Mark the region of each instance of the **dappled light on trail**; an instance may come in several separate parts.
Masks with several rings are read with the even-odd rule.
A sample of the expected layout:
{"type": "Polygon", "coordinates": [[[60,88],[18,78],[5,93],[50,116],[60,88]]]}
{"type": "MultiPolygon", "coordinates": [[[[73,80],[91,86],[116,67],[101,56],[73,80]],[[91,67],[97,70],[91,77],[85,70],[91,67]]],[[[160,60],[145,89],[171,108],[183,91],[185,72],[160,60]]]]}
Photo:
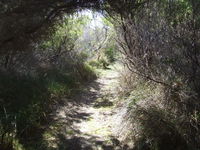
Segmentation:
{"type": "Polygon", "coordinates": [[[0,150],[200,150],[200,10],[200,0],[87,0],[0,0],[0,137],[0,150]]]}
{"type": "Polygon", "coordinates": [[[120,142],[117,138],[113,133],[113,128],[117,120],[115,120],[114,116],[116,113],[114,107],[116,103],[116,88],[118,83],[117,81],[119,73],[117,71],[115,67],[111,66],[112,69],[108,70],[104,70],[103,72],[97,80],[87,84],[81,92],[75,96],[71,102],[68,102],[58,110],[55,116],[56,123],[61,125],[57,131],[48,131],[51,132],[56,132],[55,137],[51,137],[47,139],[49,143],[57,143],[51,147],[62,149],[77,150],[117,150],[126,149],[128,150],[128,146],[120,142]]]}

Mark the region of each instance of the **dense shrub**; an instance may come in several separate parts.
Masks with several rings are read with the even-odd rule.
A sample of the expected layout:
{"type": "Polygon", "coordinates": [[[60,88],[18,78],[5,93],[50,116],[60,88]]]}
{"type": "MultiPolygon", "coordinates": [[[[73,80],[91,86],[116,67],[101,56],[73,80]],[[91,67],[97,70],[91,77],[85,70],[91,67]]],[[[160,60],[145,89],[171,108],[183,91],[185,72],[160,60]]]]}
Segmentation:
{"type": "Polygon", "coordinates": [[[108,47],[110,48],[106,48],[104,51],[105,55],[107,58],[109,62],[109,63],[113,63],[116,59],[116,52],[114,48],[112,47],[108,47]]]}
{"type": "MultiPolygon", "coordinates": [[[[1,128],[3,138],[6,133],[14,132],[15,128],[19,132],[17,120],[21,117],[23,121],[24,116],[29,117],[25,122],[35,124],[38,117],[42,110],[43,106],[40,102],[49,96],[49,92],[56,94],[61,95],[70,88],[58,80],[50,82],[37,77],[45,77],[50,78],[48,70],[56,69],[61,70],[63,76],[63,70],[70,71],[61,78],[66,78],[70,85],[79,79],[78,82],[87,79],[92,70],[78,59],[85,59],[80,56],[78,51],[74,51],[74,42],[81,33],[71,30],[74,26],[73,19],[65,21],[66,17],[63,12],[72,12],[81,8],[98,8],[102,10],[104,15],[110,16],[118,34],[117,39],[120,50],[124,57],[124,63],[131,72],[138,75],[136,80],[157,84],[160,94],[154,95],[151,99],[142,97],[143,100],[132,107],[130,118],[137,118],[131,123],[142,128],[137,129],[139,136],[136,136],[134,140],[145,146],[141,148],[136,145],[136,149],[164,149],[165,144],[170,149],[200,149],[200,114],[200,64],[200,13],[199,9],[200,3],[198,0],[162,0],[158,1],[150,0],[117,0],[114,4],[112,0],[101,1],[95,0],[80,1],[78,0],[64,2],[44,0],[43,1],[31,0],[23,1],[19,0],[11,1],[9,0],[0,2],[0,17],[2,21],[0,23],[0,29],[1,33],[0,38],[1,69],[6,72],[12,71],[18,75],[10,77],[2,73],[1,99],[2,107],[1,111],[2,115],[1,128]],[[22,105],[27,106],[26,111],[22,106],[22,111],[9,109],[13,107],[9,101],[16,105],[15,96],[17,101],[23,101],[22,105]],[[20,116],[13,115],[9,116],[8,110],[19,113],[20,116]],[[57,24],[59,19],[63,21],[66,28],[57,24]],[[29,107],[29,97],[32,104],[36,111],[29,107]],[[26,50],[33,50],[30,54],[25,54],[26,50]],[[30,114],[36,115],[36,120],[30,117],[30,114]],[[75,75],[77,75],[76,79],[70,77],[75,75]],[[4,123],[9,125],[7,129],[4,123]],[[163,131],[157,133],[157,129],[163,131]],[[23,95],[26,91],[28,95],[23,95]],[[47,39],[44,41],[39,39],[47,39]],[[39,80],[42,84],[38,84],[39,80]],[[168,140],[169,143],[164,143],[168,140]]],[[[113,53],[111,49],[107,49],[105,54],[108,56],[109,62],[113,60],[113,53]]],[[[95,65],[102,64],[105,69],[107,66],[107,60],[103,57],[100,62],[91,64],[95,65]]],[[[82,19],[77,22],[76,30],[81,29],[82,19]]],[[[131,85],[128,88],[131,93],[131,85]]]]}
{"type": "Polygon", "coordinates": [[[18,143],[17,148],[18,148],[20,144],[25,145],[32,141],[35,137],[39,139],[48,124],[51,124],[51,114],[53,110],[57,109],[58,104],[65,98],[68,97],[85,82],[92,80],[96,78],[96,74],[92,68],[85,63],[87,56],[85,53],[76,51],[74,47],[75,45],[75,41],[82,32],[82,28],[86,22],[84,17],[80,18],[75,19],[67,18],[63,24],[57,25],[56,30],[49,38],[44,40],[39,43],[35,44],[35,49],[28,52],[9,53],[1,56],[0,65],[0,138],[0,149],[7,149],[15,147],[15,144],[18,143]]]}
{"type": "MultiPolygon", "coordinates": [[[[124,63],[131,72],[137,76],[136,80],[150,81],[153,85],[156,83],[159,88],[160,96],[155,96],[150,99],[144,99],[133,108],[132,114],[135,114],[133,118],[136,119],[138,116],[138,122],[141,126],[145,126],[144,129],[138,129],[140,136],[144,135],[150,139],[151,146],[146,149],[164,149],[163,147],[168,144],[162,142],[168,140],[174,147],[168,147],[168,149],[200,149],[199,140],[199,132],[200,122],[199,117],[200,103],[199,99],[200,75],[199,61],[200,55],[199,42],[199,28],[199,13],[198,8],[200,5],[199,1],[187,0],[181,1],[163,1],[151,1],[147,2],[135,1],[124,1],[121,5],[127,6],[125,11],[122,11],[119,6],[116,6],[119,14],[114,16],[115,25],[118,35],[118,43],[121,52],[124,56],[124,63]],[[156,133],[157,129],[167,133],[168,134],[156,133]],[[133,111],[136,110],[143,110],[144,105],[142,103],[146,103],[145,111],[133,111]],[[178,148],[182,144],[188,146],[182,147],[178,148]],[[160,123],[159,120],[160,119],[165,122],[160,123]],[[173,142],[169,140],[170,135],[173,142]],[[115,23],[117,19],[119,23],[115,23]],[[134,9],[130,6],[135,6],[134,9]],[[174,143],[175,140],[179,143],[174,143]],[[149,106],[151,104],[154,106],[149,106]]],[[[142,140],[144,145],[146,142],[142,140]]]]}

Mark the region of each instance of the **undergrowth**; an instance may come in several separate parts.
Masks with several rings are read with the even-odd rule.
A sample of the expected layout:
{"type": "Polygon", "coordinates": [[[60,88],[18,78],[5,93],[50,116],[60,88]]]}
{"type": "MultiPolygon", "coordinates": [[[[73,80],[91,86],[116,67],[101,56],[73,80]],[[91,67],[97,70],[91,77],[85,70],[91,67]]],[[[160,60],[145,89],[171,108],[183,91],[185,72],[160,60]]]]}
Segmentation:
{"type": "Polygon", "coordinates": [[[81,72],[83,76],[76,72],[62,71],[57,69],[53,69],[43,72],[38,73],[38,75],[24,75],[19,73],[13,72],[4,71],[0,72],[0,112],[0,149],[4,150],[11,149],[21,149],[19,148],[27,145],[29,148],[30,141],[39,141],[49,124],[51,124],[51,118],[50,114],[56,107],[58,103],[61,103],[63,97],[68,97],[74,93],[80,86],[81,83],[91,80],[96,78],[94,71],[90,66],[85,65],[82,69],[81,72]]]}
{"type": "MultiPolygon", "coordinates": [[[[120,125],[122,129],[119,134],[122,135],[124,142],[131,143],[134,150],[196,150],[192,142],[194,141],[188,142],[188,137],[190,129],[189,122],[191,118],[190,116],[187,117],[180,113],[177,117],[178,112],[176,108],[176,104],[172,105],[168,103],[168,106],[166,103],[166,95],[169,99],[170,94],[166,92],[166,88],[161,85],[156,84],[152,82],[147,81],[138,76],[133,76],[133,73],[131,79],[126,77],[130,75],[128,72],[124,72],[121,76],[121,87],[128,87],[126,88],[119,88],[119,96],[120,102],[124,104],[123,108],[126,107],[126,112],[122,118],[122,124],[120,125]],[[128,89],[130,90],[123,90],[128,89]]],[[[176,96],[172,96],[170,101],[175,101],[176,96]]],[[[170,93],[173,94],[173,92],[170,93]]]]}

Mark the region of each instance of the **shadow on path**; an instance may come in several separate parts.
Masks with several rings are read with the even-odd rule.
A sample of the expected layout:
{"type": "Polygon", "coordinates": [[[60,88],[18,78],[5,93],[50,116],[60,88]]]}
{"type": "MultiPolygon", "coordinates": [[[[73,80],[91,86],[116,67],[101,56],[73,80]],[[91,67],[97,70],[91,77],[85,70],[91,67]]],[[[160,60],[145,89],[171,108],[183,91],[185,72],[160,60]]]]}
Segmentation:
{"type": "Polygon", "coordinates": [[[107,70],[108,73],[102,76],[94,82],[88,83],[85,88],[69,100],[70,99],[66,99],[67,103],[62,106],[57,112],[54,119],[55,124],[50,130],[51,136],[47,139],[48,143],[48,147],[53,150],[131,150],[128,146],[121,143],[116,137],[112,136],[112,131],[111,131],[113,124],[112,120],[113,108],[114,103],[112,100],[114,96],[108,91],[114,91],[112,83],[117,80],[116,75],[114,77],[112,70],[107,70]]]}

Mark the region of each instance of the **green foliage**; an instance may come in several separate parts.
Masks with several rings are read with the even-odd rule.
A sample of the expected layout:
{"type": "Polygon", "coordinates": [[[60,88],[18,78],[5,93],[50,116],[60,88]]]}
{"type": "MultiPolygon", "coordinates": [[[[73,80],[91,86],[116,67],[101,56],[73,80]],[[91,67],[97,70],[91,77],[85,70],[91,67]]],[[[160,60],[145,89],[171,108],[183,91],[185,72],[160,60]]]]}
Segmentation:
{"type": "Polygon", "coordinates": [[[17,136],[27,136],[28,131],[29,132],[33,134],[32,130],[30,129],[39,127],[41,118],[44,118],[44,116],[47,112],[49,104],[50,97],[50,93],[47,89],[45,81],[41,79],[37,78],[33,78],[29,76],[20,76],[12,74],[6,73],[1,73],[0,84],[0,90],[1,88],[0,96],[2,101],[1,102],[1,109],[0,125],[2,129],[1,132],[4,134],[13,134],[17,136]]]}
{"type": "Polygon", "coordinates": [[[109,47],[105,49],[104,52],[104,53],[107,58],[109,63],[113,63],[116,59],[116,53],[117,53],[115,49],[113,48],[115,47],[109,47]]]}
{"type": "MultiPolygon", "coordinates": [[[[84,63],[88,56],[85,52],[78,53],[74,51],[75,40],[82,34],[83,28],[88,19],[83,17],[74,19],[70,18],[65,20],[64,25],[58,25],[56,32],[48,39],[42,42],[42,44],[37,46],[38,50],[36,51],[45,61],[52,57],[52,55],[58,58],[53,62],[43,62],[47,68],[34,67],[34,74],[25,72],[27,74],[19,73],[21,69],[16,68],[17,71],[2,71],[0,74],[0,134],[3,138],[1,139],[0,148],[4,147],[7,145],[17,147],[19,148],[31,138],[39,135],[36,134],[42,134],[42,126],[49,122],[49,115],[53,109],[52,106],[60,102],[62,97],[70,96],[80,85],[80,83],[97,78],[93,68],[84,63]],[[71,51],[66,55],[61,55],[60,52],[71,51]]],[[[41,62],[37,60],[39,64],[41,62]]]]}
{"type": "Polygon", "coordinates": [[[72,51],[75,45],[75,41],[83,34],[83,29],[87,23],[88,24],[90,21],[90,19],[86,16],[66,16],[62,21],[62,23],[58,23],[55,27],[55,32],[52,34],[51,35],[48,40],[43,41],[40,47],[45,50],[48,49],[52,49],[58,52],[61,47],[65,47],[65,51],[72,51]]]}
{"type": "MultiPolygon", "coordinates": [[[[130,102],[128,106],[132,111],[132,127],[132,131],[131,135],[139,135],[134,141],[136,146],[135,149],[148,149],[152,150],[177,149],[200,149],[199,138],[199,126],[200,122],[197,116],[198,116],[200,108],[199,94],[200,80],[199,58],[200,54],[199,39],[200,36],[199,31],[200,27],[198,22],[200,15],[199,11],[200,1],[198,0],[178,0],[174,1],[162,0],[160,1],[152,1],[137,8],[138,9],[125,10],[125,12],[120,14],[124,18],[119,20],[119,24],[117,24],[119,33],[119,44],[126,60],[124,61],[133,74],[132,77],[136,74],[137,78],[142,79],[146,82],[150,83],[155,82],[158,88],[150,90],[148,95],[147,93],[147,89],[141,89],[136,86],[126,86],[123,88],[127,91],[132,88],[133,95],[128,98],[130,102]],[[131,17],[130,12],[131,10],[134,12],[131,17]]],[[[127,80],[131,84],[135,84],[135,80],[127,80]]],[[[127,78],[132,78],[128,76],[127,78]]]]}
{"type": "Polygon", "coordinates": [[[89,61],[88,64],[93,67],[100,69],[107,69],[109,65],[108,61],[103,58],[99,59],[101,60],[94,60],[94,59],[89,61]]]}
{"type": "MultiPolygon", "coordinates": [[[[71,73],[65,72],[58,70],[54,69],[46,72],[44,77],[43,73],[39,76],[35,77],[24,75],[18,75],[15,73],[0,73],[0,100],[1,105],[0,114],[0,135],[7,134],[2,141],[6,141],[10,138],[12,142],[15,137],[20,138],[29,138],[30,134],[33,136],[38,133],[41,129],[42,125],[47,121],[48,115],[51,111],[52,104],[59,103],[61,96],[68,96],[72,94],[73,90],[78,88],[80,82],[84,82],[82,78],[78,78],[77,72],[71,73]],[[7,135],[13,135],[10,137],[7,135]]],[[[85,81],[95,79],[96,75],[91,67],[87,65],[83,65],[82,71],[85,81]]]]}
{"type": "Polygon", "coordinates": [[[186,141],[180,133],[179,129],[176,126],[177,120],[164,111],[156,108],[152,107],[147,109],[141,108],[142,109],[139,108],[134,112],[141,118],[137,120],[139,124],[139,128],[142,132],[144,134],[140,134],[138,139],[135,143],[135,149],[138,150],[148,149],[151,150],[172,150],[179,149],[190,150],[194,148],[189,148],[186,141]]]}
{"type": "Polygon", "coordinates": [[[95,60],[90,60],[88,63],[90,66],[98,68],[101,68],[101,63],[99,61],[95,60]]]}
{"type": "MultiPolygon", "coordinates": [[[[154,102],[157,108],[150,107],[143,109],[136,109],[134,119],[137,120],[141,128],[139,143],[139,149],[184,149],[181,144],[186,148],[188,143],[199,149],[199,126],[200,122],[199,117],[200,74],[199,67],[199,44],[200,14],[199,12],[200,0],[175,0],[147,1],[139,0],[131,1],[117,0],[114,4],[112,0],[100,1],[93,1],[84,2],[74,1],[66,2],[43,0],[41,4],[31,0],[22,1],[20,0],[9,1],[0,1],[0,16],[1,22],[0,48],[1,54],[6,53],[1,58],[1,64],[6,64],[8,59],[14,67],[15,58],[14,54],[22,50],[29,50],[33,47],[47,54],[49,57],[41,57],[53,61],[47,63],[56,70],[49,70],[40,76],[29,75],[19,74],[22,70],[16,68],[17,72],[5,73],[0,73],[0,132],[2,140],[9,144],[15,136],[20,139],[35,134],[36,129],[40,128],[50,109],[51,103],[57,101],[63,96],[69,95],[73,88],[78,88],[78,83],[95,78],[94,68],[89,66],[100,67],[106,69],[110,63],[114,62],[116,57],[116,52],[112,42],[108,43],[103,49],[102,56],[96,61],[90,61],[87,66],[85,63],[88,57],[86,53],[79,52],[81,45],[75,53],[75,42],[83,33],[84,25],[90,21],[87,17],[70,17],[63,15],[65,10],[72,12],[83,7],[89,7],[102,8],[107,11],[111,18],[116,22],[115,17],[120,15],[119,24],[111,25],[108,20],[103,20],[105,25],[110,28],[119,26],[120,36],[125,39],[119,39],[119,43],[122,47],[127,59],[126,62],[134,73],[141,74],[142,79],[147,79],[166,86],[164,90],[160,91],[163,95],[153,97],[149,94],[154,92],[143,87],[135,87],[137,91],[134,91],[130,98],[129,108],[133,108],[134,104],[144,99],[148,102],[154,102]],[[102,2],[102,7],[97,7],[99,3],[102,2]],[[60,56],[65,52],[70,52],[65,55],[60,56]],[[58,18],[62,19],[61,25],[58,18]],[[42,41],[39,39],[47,39],[42,41]],[[152,98],[148,100],[148,96],[152,98]]],[[[138,108],[151,105],[148,103],[140,104],[138,108]]],[[[0,143],[1,150],[4,143],[0,143]]],[[[41,59],[37,58],[38,64],[41,59]]],[[[23,66],[24,60],[20,65],[23,66]]]]}
{"type": "Polygon", "coordinates": [[[86,62],[89,56],[87,55],[89,54],[83,51],[79,54],[79,61],[86,62]]]}
{"type": "Polygon", "coordinates": [[[111,22],[110,20],[112,19],[108,17],[107,18],[103,18],[102,20],[104,25],[106,25],[108,27],[113,29],[114,27],[114,26],[111,22]]]}
{"type": "Polygon", "coordinates": [[[97,76],[96,73],[95,69],[86,63],[85,62],[83,68],[84,70],[83,75],[83,79],[87,81],[92,81],[90,80],[96,79],[97,76]]]}
{"type": "Polygon", "coordinates": [[[108,61],[104,58],[101,58],[99,61],[102,66],[103,69],[107,69],[108,65],[109,65],[108,61]]]}
{"type": "Polygon", "coordinates": [[[78,79],[75,78],[75,74],[71,73],[64,72],[56,69],[55,70],[51,70],[45,73],[48,75],[45,78],[46,82],[47,80],[47,85],[49,92],[55,96],[61,96],[65,94],[68,95],[70,94],[72,89],[76,87],[76,82],[78,82],[78,79]]]}
{"type": "Polygon", "coordinates": [[[33,41],[39,42],[43,39],[48,37],[50,35],[55,31],[54,25],[58,23],[61,20],[66,18],[66,13],[72,14],[76,10],[80,10],[81,7],[87,8],[88,7],[97,5],[99,1],[91,0],[87,2],[71,1],[55,1],[43,0],[42,2],[36,3],[35,0],[29,0],[23,1],[19,0],[0,1],[0,14],[2,22],[0,32],[1,30],[0,41],[0,51],[6,53],[9,51],[17,51],[22,50],[27,51],[35,48],[33,41]],[[25,13],[27,15],[21,15],[25,13]],[[10,23],[14,21],[14,24],[10,23]]]}

